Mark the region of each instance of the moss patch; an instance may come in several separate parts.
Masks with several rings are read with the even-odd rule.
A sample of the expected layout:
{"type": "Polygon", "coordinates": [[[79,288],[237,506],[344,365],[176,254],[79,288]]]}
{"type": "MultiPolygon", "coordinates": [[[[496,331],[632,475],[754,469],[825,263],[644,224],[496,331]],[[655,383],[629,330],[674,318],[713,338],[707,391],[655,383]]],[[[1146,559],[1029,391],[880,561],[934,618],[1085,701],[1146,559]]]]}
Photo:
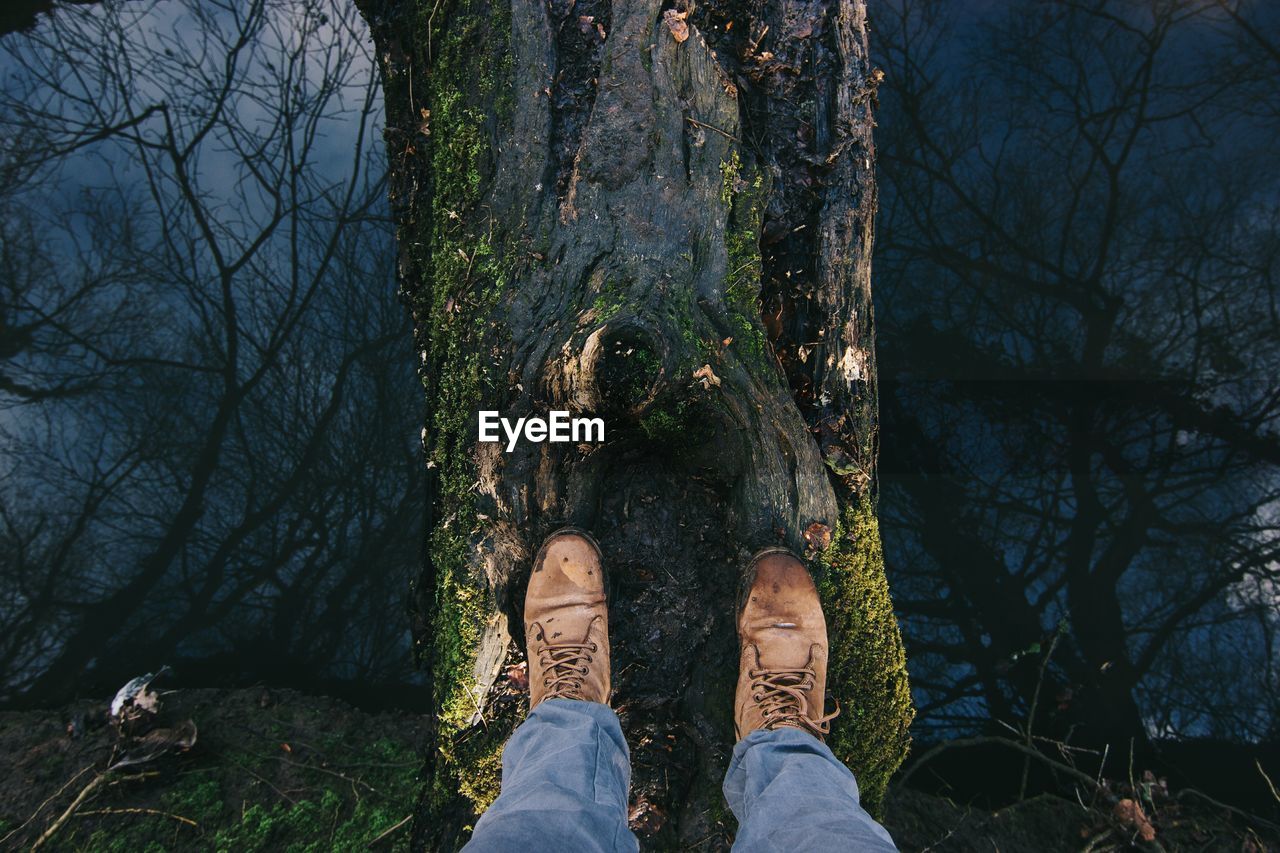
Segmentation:
{"type": "Polygon", "coordinates": [[[725,235],[727,269],[724,293],[733,328],[734,347],[748,362],[758,362],[766,353],[764,331],[761,323],[759,299],[762,270],[760,239],[762,219],[767,196],[767,188],[762,171],[749,164],[744,164],[736,150],[729,160],[721,164],[722,178],[721,200],[729,212],[725,235]]]}
{"type": "Polygon", "coordinates": [[[489,726],[475,731],[469,723],[476,710],[475,653],[494,603],[483,579],[474,573],[472,561],[479,524],[475,499],[474,418],[477,409],[492,408],[500,383],[488,356],[494,346],[492,317],[512,278],[513,252],[480,204],[496,166],[495,140],[508,133],[514,96],[509,38],[511,27],[509,5],[459,0],[440,8],[433,2],[419,2],[415,43],[423,51],[430,42],[433,55],[417,57],[421,67],[431,70],[417,78],[426,93],[431,122],[429,161],[431,196],[429,217],[403,227],[398,242],[416,254],[414,267],[425,271],[424,280],[406,284],[424,354],[424,382],[430,414],[425,435],[426,454],[434,476],[436,522],[429,543],[435,588],[426,595],[431,645],[419,651],[430,663],[438,717],[437,744],[427,808],[441,814],[483,810],[497,794],[503,726],[490,719],[489,726]]]}
{"type": "MultiPolygon", "coordinates": [[[[196,720],[200,736],[190,752],[117,772],[98,786],[42,850],[105,853],[132,851],[358,851],[411,814],[420,789],[419,776],[427,731],[424,715],[412,713],[368,714],[332,698],[259,690],[181,690],[165,694],[162,704],[170,718],[196,720]]],[[[113,740],[109,728],[90,721],[79,738],[67,738],[62,721],[72,717],[98,722],[105,716],[105,702],[80,702],[60,712],[0,712],[7,726],[0,736],[0,777],[4,780],[0,798],[0,836],[35,816],[18,834],[1,844],[4,849],[27,849],[69,805],[111,755],[113,740]],[[55,771],[42,757],[61,754],[65,766],[55,771]]],[[[406,850],[409,836],[407,824],[385,839],[379,849],[406,850]]]]}
{"type": "Polygon", "coordinates": [[[818,584],[828,622],[831,641],[827,689],[839,702],[843,711],[834,723],[828,745],[856,774],[865,807],[873,814],[879,814],[890,778],[906,757],[910,743],[909,728],[914,716],[907,675],[905,654],[885,574],[881,541],[873,501],[865,494],[846,508],[830,545],[821,557],[823,569],[818,584]]]}

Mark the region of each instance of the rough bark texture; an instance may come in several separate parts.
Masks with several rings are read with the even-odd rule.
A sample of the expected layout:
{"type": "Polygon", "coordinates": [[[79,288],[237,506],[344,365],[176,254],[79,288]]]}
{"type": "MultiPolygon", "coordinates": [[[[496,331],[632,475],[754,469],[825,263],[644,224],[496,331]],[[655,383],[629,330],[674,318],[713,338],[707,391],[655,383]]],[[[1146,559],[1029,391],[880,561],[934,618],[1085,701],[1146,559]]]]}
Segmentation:
{"type": "Polygon", "coordinates": [[[424,439],[432,482],[430,539],[416,597],[417,642],[439,706],[435,744],[414,837],[420,849],[454,848],[498,791],[501,745],[526,711],[519,679],[522,595],[532,555],[546,533],[567,522],[593,530],[603,546],[610,583],[615,698],[633,753],[632,825],[653,848],[727,848],[734,829],[718,789],[732,744],[731,704],[737,657],[733,621],[741,571],[752,550],[781,541],[812,557],[833,636],[830,691],[844,708],[830,742],[855,771],[873,810],[906,750],[911,716],[903,653],[884,575],[873,496],[876,413],[869,263],[875,198],[871,137],[874,78],[867,64],[865,14],[861,0],[710,3],[696,7],[595,0],[365,0],[384,73],[404,294],[416,322],[429,410],[424,439]],[[478,409],[495,409],[512,418],[561,409],[606,416],[603,445],[520,444],[513,453],[476,440],[478,409]]]}

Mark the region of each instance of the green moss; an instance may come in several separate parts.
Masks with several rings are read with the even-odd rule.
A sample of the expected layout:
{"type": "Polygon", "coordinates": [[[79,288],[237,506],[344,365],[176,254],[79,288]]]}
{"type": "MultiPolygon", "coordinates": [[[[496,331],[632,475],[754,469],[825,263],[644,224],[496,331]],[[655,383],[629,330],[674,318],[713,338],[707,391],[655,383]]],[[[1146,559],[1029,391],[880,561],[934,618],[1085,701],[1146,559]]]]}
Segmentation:
{"type": "Polygon", "coordinates": [[[437,745],[429,801],[441,810],[456,809],[459,795],[477,812],[489,804],[498,783],[475,777],[477,767],[495,768],[501,745],[500,725],[473,732],[469,723],[476,709],[475,654],[493,604],[484,579],[473,574],[472,561],[477,530],[473,414],[495,398],[499,382],[486,356],[493,348],[492,316],[511,280],[515,251],[479,204],[491,179],[496,158],[492,141],[507,134],[515,101],[512,56],[507,44],[511,27],[509,6],[458,0],[441,9],[433,0],[419,2],[417,45],[432,44],[432,56],[417,59],[430,73],[419,77],[431,112],[430,152],[431,215],[402,230],[399,243],[417,253],[415,266],[426,273],[411,298],[420,341],[424,344],[429,414],[425,444],[437,485],[437,522],[428,541],[436,581],[428,602],[432,636],[419,652],[430,664],[438,716],[437,745]]]}
{"type": "Polygon", "coordinates": [[[593,303],[593,309],[599,322],[606,323],[611,320],[618,314],[622,307],[621,303],[612,301],[603,294],[598,294],[593,303]]]}
{"type": "Polygon", "coordinates": [[[625,287],[617,281],[610,279],[605,281],[600,291],[593,301],[592,307],[599,323],[606,323],[618,315],[625,306],[627,295],[625,287]]]}
{"type": "Polygon", "coordinates": [[[467,773],[459,779],[461,793],[475,805],[477,813],[482,812],[489,807],[498,796],[501,782],[502,755],[506,737],[495,742],[493,738],[472,738],[454,759],[467,768],[467,773]]]}
{"type": "Polygon", "coordinates": [[[89,837],[83,848],[98,853],[166,853],[166,848],[157,841],[143,837],[134,838],[129,835],[99,830],[89,837]]]}
{"type": "Polygon", "coordinates": [[[822,556],[823,569],[818,583],[828,621],[831,644],[828,671],[828,690],[843,708],[827,741],[836,754],[857,776],[864,806],[875,815],[879,810],[890,778],[906,757],[910,744],[909,727],[914,716],[907,676],[905,654],[885,574],[880,536],[873,501],[865,494],[846,508],[830,545],[822,556]]]}
{"type": "Polygon", "coordinates": [[[736,150],[729,160],[721,164],[722,177],[721,198],[729,213],[725,234],[727,269],[724,293],[733,329],[734,344],[739,354],[749,361],[759,362],[766,352],[764,331],[760,320],[759,293],[763,267],[759,244],[763,213],[767,197],[767,189],[762,172],[750,166],[745,166],[736,150]]]}
{"type": "Polygon", "coordinates": [[[218,850],[252,851],[314,849],[314,842],[309,844],[302,839],[314,835],[316,826],[336,826],[342,802],[333,791],[324,791],[318,801],[306,800],[291,806],[276,805],[269,808],[257,804],[245,810],[239,823],[218,833],[212,846],[218,850]]]}
{"type": "MultiPolygon", "coordinates": [[[[56,841],[55,848],[86,849],[101,853],[159,853],[177,848],[255,853],[259,851],[288,851],[292,853],[321,853],[325,851],[358,851],[368,849],[369,843],[412,811],[416,788],[414,770],[400,766],[385,771],[361,774],[370,785],[356,792],[354,786],[344,785],[328,789],[307,788],[313,793],[292,803],[281,802],[274,789],[259,789],[270,802],[229,802],[221,780],[197,774],[182,777],[161,796],[156,812],[112,816],[106,826],[97,828],[85,838],[77,838],[73,830],[56,841]],[[176,820],[172,815],[196,822],[196,827],[176,820]]],[[[401,755],[397,746],[391,754],[372,751],[368,757],[373,763],[401,755]]],[[[395,839],[397,848],[406,844],[407,836],[395,839]]],[[[239,755],[234,766],[243,766],[239,755]]]]}
{"type": "Polygon", "coordinates": [[[335,791],[322,792],[318,799],[303,800],[293,804],[278,804],[269,808],[259,805],[248,807],[238,822],[218,832],[209,846],[214,850],[253,853],[271,851],[286,851],[290,853],[321,853],[325,851],[355,851],[368,849],[369,841],[404,817],[401,813],[374,806],[366,800],[360,801],[353,810],[335,791]]]}
{"type": "Polygon", "coordinates": [[[727,161],[721,163],[722,180],[721,191],[721,202],[728,208],[732,207],[733,199],[736,193],[736,183],[742,168],[741,157],[738,151],[734,150],[727,161]]]}
{"type": "Polygon", "coordinates": [[[818,588],[827,617],[831,648],[827,672],[828,691],[842,707],[827,741],[833,752],[855,772],[865,807],[876,816],[881,808],[889,779],[905,759],[911,744],[909,729],[915,713],[906,671],[906,657],[886,578],[876,508],[868,496],[862,496],[846,508],[830,545],[823,554],[818,588]]]}
{"type": "Polygon", "coordinates": [[[202,826],[214,826],[224,815],[225,808],[222,787],[218,780],[210,778],[179,786],[166,792],[162,799],[165,810],[190,818],[202,826]]]}
{"type": "Polygon", "coordinates": [[[646,438],[658,444],[671,448],[679,448],[696,443],[698,436],[694,434],[690,416],[691,405],[686,400],[680,400],[670,404],[655,406],[642,417],[639,425],[646,438]]]}

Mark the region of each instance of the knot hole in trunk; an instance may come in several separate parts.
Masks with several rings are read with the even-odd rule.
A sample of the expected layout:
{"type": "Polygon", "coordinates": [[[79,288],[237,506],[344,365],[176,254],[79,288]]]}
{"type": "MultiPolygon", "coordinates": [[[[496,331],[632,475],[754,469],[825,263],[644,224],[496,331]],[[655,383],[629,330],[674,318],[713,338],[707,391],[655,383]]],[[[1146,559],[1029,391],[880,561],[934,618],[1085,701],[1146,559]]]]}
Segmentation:
{"type": "Polygon", "coordinates": [[[583,351],[582,359],[587,374],[592,381],[588,383],[603,414],[634,420],[640,418],[658,398],[666,385],[667,371],[665,367],[667,352],[661,335],[637,319],[620,323],[611,323],[590,334],[583,351]]]}

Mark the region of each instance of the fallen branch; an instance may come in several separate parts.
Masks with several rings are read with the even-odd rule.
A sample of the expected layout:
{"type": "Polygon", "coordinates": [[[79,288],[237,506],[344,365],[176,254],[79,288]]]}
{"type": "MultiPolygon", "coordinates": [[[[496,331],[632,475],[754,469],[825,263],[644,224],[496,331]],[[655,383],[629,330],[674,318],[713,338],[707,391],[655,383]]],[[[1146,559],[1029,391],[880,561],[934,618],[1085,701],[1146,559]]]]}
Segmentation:
{"type": "Polygon", "coordinates": [[[1255,759],[1255,765],[1265,781],[1273,797],[1280,803],[1280,792],[1277,792],[1277,788],[1263,768],[1259,759],[1255,759]]]}
{"type": "Polygon", "coordinates": [[[0,845],[2,845],[32,822],[47,805],[59,797],[77,780],[93,767],[92,763],[86,766],[66,782],[53,794],[46,798],[24,822],[10,831],[0,838],[0,845]]]}
{"type": "Polygon", "coordinates": [[[251,768],[235,759],[228,751],[221,754],[229,763],[237,767],[272,789],[283,799],[288,801],[292,805],[297,805],[297,800],[287,794],[268,779],[258,773],[251,768]]]}
{"type": "Polygon", "coordinates": [[[104,771],[96,776],[84,787],[73,801],[67,808],[45,831],[32,846],[32,851],[37,850],[58,831],[76,811],[81,804],[96,790],[98,786],[108,779],[110,771],[104,771]]]}
{"type": "Polygon", "coordinates": [[[1093,790],[1102,794],[1107,801],[1112,803],[1116,802],[1116,797],[1092,777],[1071,766],[1048,757],[1038,750],[1023,743],[1005,738],[992,736],[980,736],[952,740],[941,743],[928,750],[907,769],[895,783],[895,787],[902,787],[920,767],[946,750],[985,745],[1000,745],[1038,759],[1054,769],[1086,784],[1093,790]]]}
{"type": "Polygon", "coordinates": [[[409,823],[412,818],[412,814],[407,816],[392,826],[385,830],[369,842],[368,847],[372,848],[409,823]]]}
{"type": "Polygon", "coordinates": [[[1280,825],[1266,819],[1220,801],[1194,788],[1183,788],[1176,794],[1176,799],[1180,800],[1186,795],[1192,795],[1201,799],[1216,807],[1237,815],[1247,820],[1274,830],[1280,830],[1280,825]]]}
{"type": "Polygon", "coordinates": [[[124,808],[109,808],[81,811],[76,814],[77,818],[98,815],[142,814],[166,817],[193,827],[198,827],[198,823],[191,819],[180,815],[169,813],[154,809],[138,807],[128,807],[124,808]]]}

